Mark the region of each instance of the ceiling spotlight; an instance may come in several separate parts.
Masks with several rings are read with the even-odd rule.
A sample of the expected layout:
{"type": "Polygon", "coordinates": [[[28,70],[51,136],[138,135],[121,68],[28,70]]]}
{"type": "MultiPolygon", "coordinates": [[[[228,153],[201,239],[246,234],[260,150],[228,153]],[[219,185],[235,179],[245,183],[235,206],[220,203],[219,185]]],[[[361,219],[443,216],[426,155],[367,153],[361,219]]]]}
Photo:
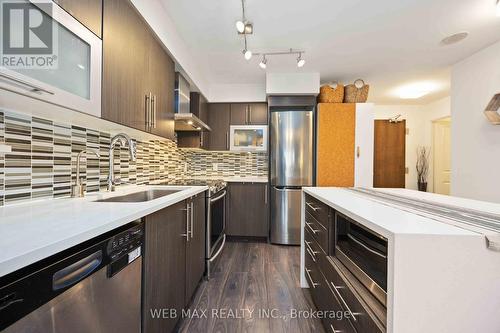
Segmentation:
{"type": "Polygon", "coordinates": [[[468,37],[469,33],[465,31],[457,33],[456,33],[446,37],[445,38],[441,40],[440,45],[442,46],[446,46],[450,45],[455,44],[462,41],[468,37]]]}
{"type": "Polygon", "coordinates": [[[297,65],[299,68],[304,66],[305,62],[305,60],[301,57],[301,53],[299,53],[299,55],[297,59],[297,65]]]}
{"type": "Polygon", "coordinates": [[[250,60],[252,56],[252,52],[250,50],[246,49],[244,51],[243,49],[244,56],[246,60],[250,60]]]}
{"type": "Polygon", "coordinates": [[[187,122],[188,125],[193,125],[193,121],[190,120],[188,121],[187,122]]]}
{"type": "Polygon", "coordinates": [[[242,20],[238,20],[235,24],[236,26],[236,30],[237,28],[238,33],[243,33],[245,30],[245,24],[242,20]]]}
{"type": "Polygon", "coordinates": [[[259,64],[260,68],[265,69],[266,69],[267,65],[267,60],[264,54],[263,57],[260,63],[259,64]]]}

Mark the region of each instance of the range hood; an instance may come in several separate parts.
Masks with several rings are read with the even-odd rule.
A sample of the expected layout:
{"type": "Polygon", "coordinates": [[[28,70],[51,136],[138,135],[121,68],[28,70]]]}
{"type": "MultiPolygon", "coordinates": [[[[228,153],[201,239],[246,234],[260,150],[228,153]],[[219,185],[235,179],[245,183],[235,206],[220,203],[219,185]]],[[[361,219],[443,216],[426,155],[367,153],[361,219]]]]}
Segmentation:
{"type": "Polygon", "coordinates": [[[177,71],[176,75],[175,86],[175,94],[174,92],[175,100],[175,131],[211,131],[210,127],[198,118],[197,116],[190,112],[190,86],[186,79],[179,73],[177,71]]]}

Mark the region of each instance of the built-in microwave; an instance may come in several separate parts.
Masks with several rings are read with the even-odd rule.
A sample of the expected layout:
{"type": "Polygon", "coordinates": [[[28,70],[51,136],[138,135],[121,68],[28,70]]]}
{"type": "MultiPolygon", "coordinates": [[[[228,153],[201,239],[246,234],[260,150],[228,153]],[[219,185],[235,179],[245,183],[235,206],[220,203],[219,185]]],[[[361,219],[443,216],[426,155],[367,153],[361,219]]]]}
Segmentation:
{"type": "Polygon", "coordinates": [[[234,125],[230,127],[230,151],[267,151],[268,139],[268,125],[234,125]]]}
{"type": "Polygon", "coordinates": [[[363,225],[339,212],[335,212],[334,229],[335,234],[332,240],[334,241],[334,256],[347,267],[347,269],[386,307],[387,292],[388,242],[386,238],[367,228],[363,225]]]}
{"type": "Polygon", "coordinates": [[[0,46],[0,89],[13,93],[13,99],[19,94],[74,110],[100,117],[101,111],[102,40],[53,1],[47,0],[0,0],[2,20],[2,42],[0,46]]]}

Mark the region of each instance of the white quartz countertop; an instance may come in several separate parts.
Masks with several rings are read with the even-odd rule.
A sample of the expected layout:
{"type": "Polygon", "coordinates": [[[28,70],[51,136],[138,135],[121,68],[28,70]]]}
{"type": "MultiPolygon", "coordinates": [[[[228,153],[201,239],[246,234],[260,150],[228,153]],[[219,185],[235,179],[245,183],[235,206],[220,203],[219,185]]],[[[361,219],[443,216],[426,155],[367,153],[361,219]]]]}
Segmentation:
{"type": "MultiPolygon", "coordinates": [[[[389,238],[395,235],[402,234],[439,235],[480,235],[473,232],[406,211],[380,203],[360,194],[355,193],[346,189],[339,188],[317,187],[305,187],[304,192],[309,194],[340,212],[356,220],[382,235],[389,238]]],[[[418,199],[423,195],[416,191],[407,190],[403,190],[404,195],[418,199]]],[[[440,196],[439,200],[444,200],[451,204],[456,198],[452,197],[444,198],[440,196]]],[[[427,198],[432,200],[432,194],[428,194],[427,198]]],[[[465,199],[458,199],[458,203],[465,199]]],[[[398,190],[392,190],[394,194],[398,190]]]]}
{"type": "Polygon", "coordinates": [[[49,199],[0,207],[0,277],[107,232],[133,221],[207,190],[207,186],[138,186],[134,185],[118,189],[117,192],[89,194],[84,198],[49,199]],[[149,189],[181,189],[182,191],[146,202],[123,203],[109,202],[94,202],[95,200],[137,192],[149,189]]]}

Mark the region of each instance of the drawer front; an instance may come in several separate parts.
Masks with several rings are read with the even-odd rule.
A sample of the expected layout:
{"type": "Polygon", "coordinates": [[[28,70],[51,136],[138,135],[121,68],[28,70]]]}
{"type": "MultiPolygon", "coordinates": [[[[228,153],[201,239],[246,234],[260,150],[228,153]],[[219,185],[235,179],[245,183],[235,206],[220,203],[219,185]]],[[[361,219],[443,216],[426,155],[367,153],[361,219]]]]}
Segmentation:
{"type": "Polygon", "coordinates": [[[306,212],[305,217],[305,229],[309,232],[322,248],[323,252],[327,253],[328,247],[328,232],[327,228],[317,221],[313,216],[306,212]]]}
{"type": "Polygon", "coordinates": [[[306,279],[309,285],[309,289],[311,293],[313,300],[319,310],[324,308],[323,298],[321,296],[327,288],[326,283],[322,277],[322,273],[321,273],[317,264],[317,258],[313,256],[310,252],[306,251],[305,256],[305,273],[306,279]]]}
{"type": "Polygon", "coordinates": [[[325,311],[330,311],[322,320],[326,332],[337,333],[356,333],[348,318],[344,317],[345,311],[340,304],[337,298],[328,286],[328,282],[319,268],[318,263],[325,260],[321,257],[326,257],[323,253],[315,254],[312,249],[319,247],[316,242],[308,232],[306,232],[306,241],[311,242],[310,245],[309,252],[307,242],[306,245],[305,262],[306,274],[306,278],[310,287],[312,298],[318,310],[325,311]],[[332,311],[335,317],[331,318],[332,311]]]}
{"type": "Polygon", "coordinates": [[[321,310],[331,311],[322,320],[324,327],[326,332],[335,333],[356,333],[356,331],[352,325],[348,316],[350,316],[346,312],[342,307],[337,297],[333,292],[328,286],[328,282],[324,276],[322,276],[325,286],[327,286],[322,292],[323,304],[326,306],[321,310]]]}
{"type": "Polygon", "coordinates": [[[328,225],[329,213],[329,206],[309,195],[306,195],[305,200],[306,211],[314,217],[315,217],[317,221],[321,223],[326,229],[328,225]]]}
{"type": "Polygon", "coordinates": [[[340,273],[334,265],[325,257],[321,259],[321,265],[325,275],[328,285],[339,301],[339,302],[346,311],[350,312],[352,318],[350,321],[358,332],[377,333],[386,332],[378,326],[375,320],[367,311],[345,279],[342,273],[340,273]]]}

